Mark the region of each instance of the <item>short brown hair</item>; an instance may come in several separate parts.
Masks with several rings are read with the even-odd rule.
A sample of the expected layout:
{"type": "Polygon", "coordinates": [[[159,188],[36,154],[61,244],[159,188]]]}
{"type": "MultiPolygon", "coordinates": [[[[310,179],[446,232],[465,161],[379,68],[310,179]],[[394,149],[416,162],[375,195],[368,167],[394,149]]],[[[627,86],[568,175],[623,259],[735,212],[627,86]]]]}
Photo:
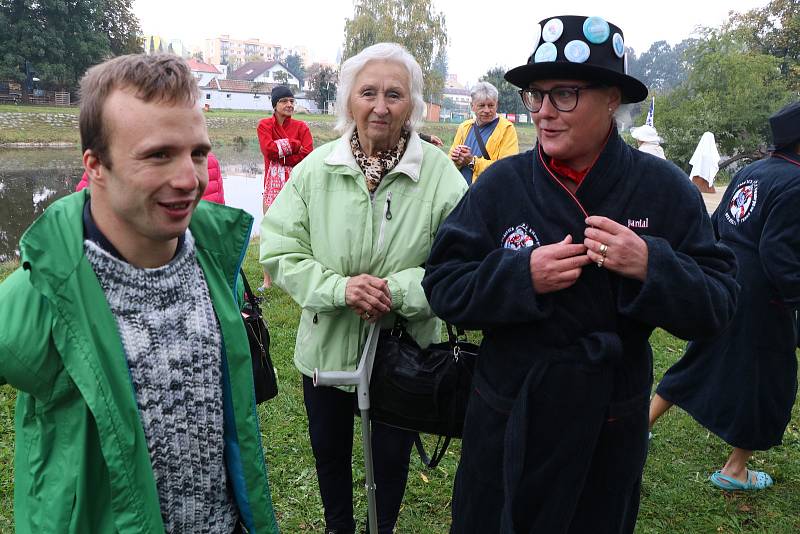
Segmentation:
{"type": "Polygon", "coordinates": [[[158,102],[193,105],[198,101],[200,94],[197,83],[188,65],[183,59],[171,54],[157,54],[153,55],[135,54],[121,56],[108,60],[89,69],[80,81],[80,103],[79,126],[83,153],[88,149],[93,150],[106,167],[111,168],[109,149],[108,130],[103,120],[103,108],[108,97],[115,89],[128,89],[144,102],[158,102]]]}

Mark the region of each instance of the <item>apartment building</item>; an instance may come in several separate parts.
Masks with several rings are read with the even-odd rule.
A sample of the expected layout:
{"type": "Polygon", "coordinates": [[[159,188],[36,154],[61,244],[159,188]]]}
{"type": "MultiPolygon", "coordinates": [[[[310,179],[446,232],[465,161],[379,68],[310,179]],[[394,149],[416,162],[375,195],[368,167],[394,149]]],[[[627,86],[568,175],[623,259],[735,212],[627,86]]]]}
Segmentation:
{"type": "Polygon", "coordinates": [[[211,64],[233,65],[238,66],[250,61],[258,59],[265,61],[273,61],[280,58],[283,51],[280,45],[263,42],[257,38],[247,39],[233,39],[227,33],[211,39],[206,39],[203,53],[204,61],[211,64]]]}

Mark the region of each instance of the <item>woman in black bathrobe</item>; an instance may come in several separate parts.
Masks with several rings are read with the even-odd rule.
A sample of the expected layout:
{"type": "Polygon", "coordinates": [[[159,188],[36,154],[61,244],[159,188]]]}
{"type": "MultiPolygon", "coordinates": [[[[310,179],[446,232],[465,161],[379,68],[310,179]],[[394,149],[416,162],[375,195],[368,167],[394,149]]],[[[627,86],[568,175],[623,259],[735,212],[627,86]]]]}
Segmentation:
{"type": "Polygon", "coordinates": [[[614,115],[620,104],[644,100],[647,87],[624,73],[624,43],[620,29],[597,17],[564,16],[542,20],[540,40],[528,64],[509,71],[504,77],[518,87],[538,129],[534,150],[494,162],[437,231],[422,283],[434,312],[451,323],[484,331],[463,433],[462,452],[452,498],[452,533],[633,533],[638,510],[640,481],[647,451],[647,410],[652,379],[652,358],[648,337],[657,326],[689,340],[724,327],[733,315],[736,290],[733,252],[717,243],[700,193],[675,165],[627,146],[616,129],[614,115]]]}
{"type": "Polygon", "coordinates": [[[712,219],[719,239],[735,251],[739,266],[737,276],[741,291],[734,320],[721,335],[690,344],[685,355],[665,374],[651,403],[650,426],[673,404],[679,405],[705,427],[732,446],[733,450],[723,468],[711,475],[711,482],[724,490],[760,490],[773,484],[767,473],[747,470],[747,462],[755,450],[766,450],[781,443],[797,392],[797,341],[796,312],[800,301],[800,102],[788,106],[770,118],[776,150],[770,156],[743,169],[728,187],[712,219]]]}

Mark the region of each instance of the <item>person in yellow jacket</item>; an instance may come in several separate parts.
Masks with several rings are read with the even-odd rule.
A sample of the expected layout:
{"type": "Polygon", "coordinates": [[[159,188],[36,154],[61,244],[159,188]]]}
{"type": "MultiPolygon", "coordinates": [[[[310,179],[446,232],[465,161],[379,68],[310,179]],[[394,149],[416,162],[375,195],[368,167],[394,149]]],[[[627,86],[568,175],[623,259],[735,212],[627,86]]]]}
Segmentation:
{"type": "Polygon", "coordinates": [[[499,92],[490,82],[481,81],[471,90],[471,106],[476,118],[464,121],[457,130],[450,152],[451,159],[470,185],[494,162],[506,156],[514,155],[519,152],[517,135],[512,123],[503,117],[497,116],[497,109],[499,92]],[[476,135],[476,129],[483,143],[483,148],[476,135]]]}

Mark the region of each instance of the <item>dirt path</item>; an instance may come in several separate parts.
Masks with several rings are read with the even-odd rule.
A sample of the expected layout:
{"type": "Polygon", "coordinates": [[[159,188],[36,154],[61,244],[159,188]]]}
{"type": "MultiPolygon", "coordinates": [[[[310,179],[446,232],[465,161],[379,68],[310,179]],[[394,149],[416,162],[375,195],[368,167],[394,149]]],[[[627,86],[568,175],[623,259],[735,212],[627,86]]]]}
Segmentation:
{"type": "Polygon", "coordinates": [[[702,195],[706,205],[709,214],[713,213],[716,209],[719,204],[722,197],[725,192],[727,186],[723,186],[715,185],[716,193],[703,193],[702,195]]]}

